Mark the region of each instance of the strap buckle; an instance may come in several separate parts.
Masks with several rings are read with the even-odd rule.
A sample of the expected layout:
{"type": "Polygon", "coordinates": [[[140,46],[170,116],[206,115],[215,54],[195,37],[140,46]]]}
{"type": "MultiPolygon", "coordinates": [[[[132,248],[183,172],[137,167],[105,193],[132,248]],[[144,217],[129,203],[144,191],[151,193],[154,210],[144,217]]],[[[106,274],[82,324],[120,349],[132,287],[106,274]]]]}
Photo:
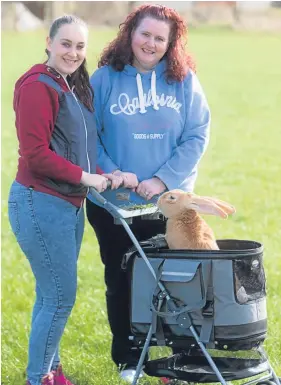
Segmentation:
{"type": "Polygon", "coordinates": [[[212,318],[214,315],[214,301],[212,300],[210,300],[206,302],[206,304],[202,310],[202,315],[207,318],[212,318]]]}

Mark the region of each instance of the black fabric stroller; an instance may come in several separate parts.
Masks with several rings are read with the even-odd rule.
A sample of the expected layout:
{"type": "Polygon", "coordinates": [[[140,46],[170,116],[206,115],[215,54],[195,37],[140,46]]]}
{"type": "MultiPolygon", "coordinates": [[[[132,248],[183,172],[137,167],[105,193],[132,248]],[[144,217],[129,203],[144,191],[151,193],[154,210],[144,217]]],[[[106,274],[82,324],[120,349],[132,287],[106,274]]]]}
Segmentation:
{"type": "Polygon", "coordinates": [[[139,243],[129,226],[135,216],[144,216],[152,220],[158,215],[156,206],[142,209],[125,209],[115,206],[92,188],[91,193],[96,199],[114,218],[116,224],[122,224],[133,242],[134,247],[124,256],[123,267],[127,269],[131,287],[130,317],[132,334],[130,338],[137,347],[143,349],[132,385],[136,385],[142,369],[149,376],[173,378],[177,384],[181,381],[204,383],[219,382],[226,385],[227,381],[247,379],[243,384],[274,385],[281,385],[280,380],[275,373],[268,360],[262,344],[266,337],[267,324],[265,278],[263,266],[263,246],[259,242],[243,240],[218,240],[219,250],[168,250],[163,234],[139,243]],[[150,346],[164,346],[180,348],[182,352],[166,358],[144,361],[150,346]]]}

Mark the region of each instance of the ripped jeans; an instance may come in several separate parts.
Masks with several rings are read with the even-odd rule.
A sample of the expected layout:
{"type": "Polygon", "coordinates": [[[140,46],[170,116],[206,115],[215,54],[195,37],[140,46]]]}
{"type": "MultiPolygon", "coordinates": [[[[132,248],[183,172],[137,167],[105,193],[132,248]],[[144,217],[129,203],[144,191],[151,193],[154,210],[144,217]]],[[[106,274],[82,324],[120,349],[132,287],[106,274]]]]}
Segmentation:
{"type": "Polygon", "coordinates": [[[77,262],[84,230],[84,208],[78,208],[63,199],[28,188],[15,181],[11,186],[8,204],[10,224],[18,242],[29,262],[36,281],[36,298],[33,310],[32,321],[29,343],[29,357],[27,369],[27,376],[31,385],[39,385],[43,376],[55,368],[59,362],[59,344],[69,316],[75,303],[77,287],[77,262]]]}

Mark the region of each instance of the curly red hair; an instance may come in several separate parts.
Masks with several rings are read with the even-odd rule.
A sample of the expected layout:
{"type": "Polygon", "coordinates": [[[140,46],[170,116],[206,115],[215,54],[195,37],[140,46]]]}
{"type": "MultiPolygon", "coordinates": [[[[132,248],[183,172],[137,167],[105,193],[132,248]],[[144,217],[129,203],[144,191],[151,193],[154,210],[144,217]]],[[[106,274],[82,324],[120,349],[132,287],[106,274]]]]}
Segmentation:
{"type": "Polygon", "coordinates": [[[187,27],[182,17],[174,10],[165,6],[159,5],[142,5],[128,15],[124,23],[120,24],[118,35],[103,51],[97,67],[106,65],[110,65],[117,71],[122,71],[126,64],[132,64],[133,60],[133,54],[131,46],[131,37],[132,33],[139,25],[144,18],[148,17],[169,23],[171,27],[170,32],[168,49],[164,56],[167,60],[166,81],[183,81],[188,72],[189,68],[195,71],[195,64],[191,56],[186,53],[185,48],[187,40],[187,27]]]}

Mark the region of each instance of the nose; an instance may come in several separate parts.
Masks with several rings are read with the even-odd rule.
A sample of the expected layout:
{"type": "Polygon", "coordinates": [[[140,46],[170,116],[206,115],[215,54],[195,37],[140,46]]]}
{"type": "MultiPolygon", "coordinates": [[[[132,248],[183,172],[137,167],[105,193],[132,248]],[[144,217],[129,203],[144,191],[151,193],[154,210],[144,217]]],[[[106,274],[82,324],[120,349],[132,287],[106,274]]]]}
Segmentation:
{"type": "Polygon", "coordinates": [[[75,47],[70,47],[69,52],[68,50],[68,55],[73,58],[76,58],[77,56],[77,52],[75,47]]]}
{"type": "Polygon", "coordinates": [[[153,36],[149,36],[148,40],[147,41],[147,46],[150,48],[154,48],[155,46],[155,40],[153,36]]]}

